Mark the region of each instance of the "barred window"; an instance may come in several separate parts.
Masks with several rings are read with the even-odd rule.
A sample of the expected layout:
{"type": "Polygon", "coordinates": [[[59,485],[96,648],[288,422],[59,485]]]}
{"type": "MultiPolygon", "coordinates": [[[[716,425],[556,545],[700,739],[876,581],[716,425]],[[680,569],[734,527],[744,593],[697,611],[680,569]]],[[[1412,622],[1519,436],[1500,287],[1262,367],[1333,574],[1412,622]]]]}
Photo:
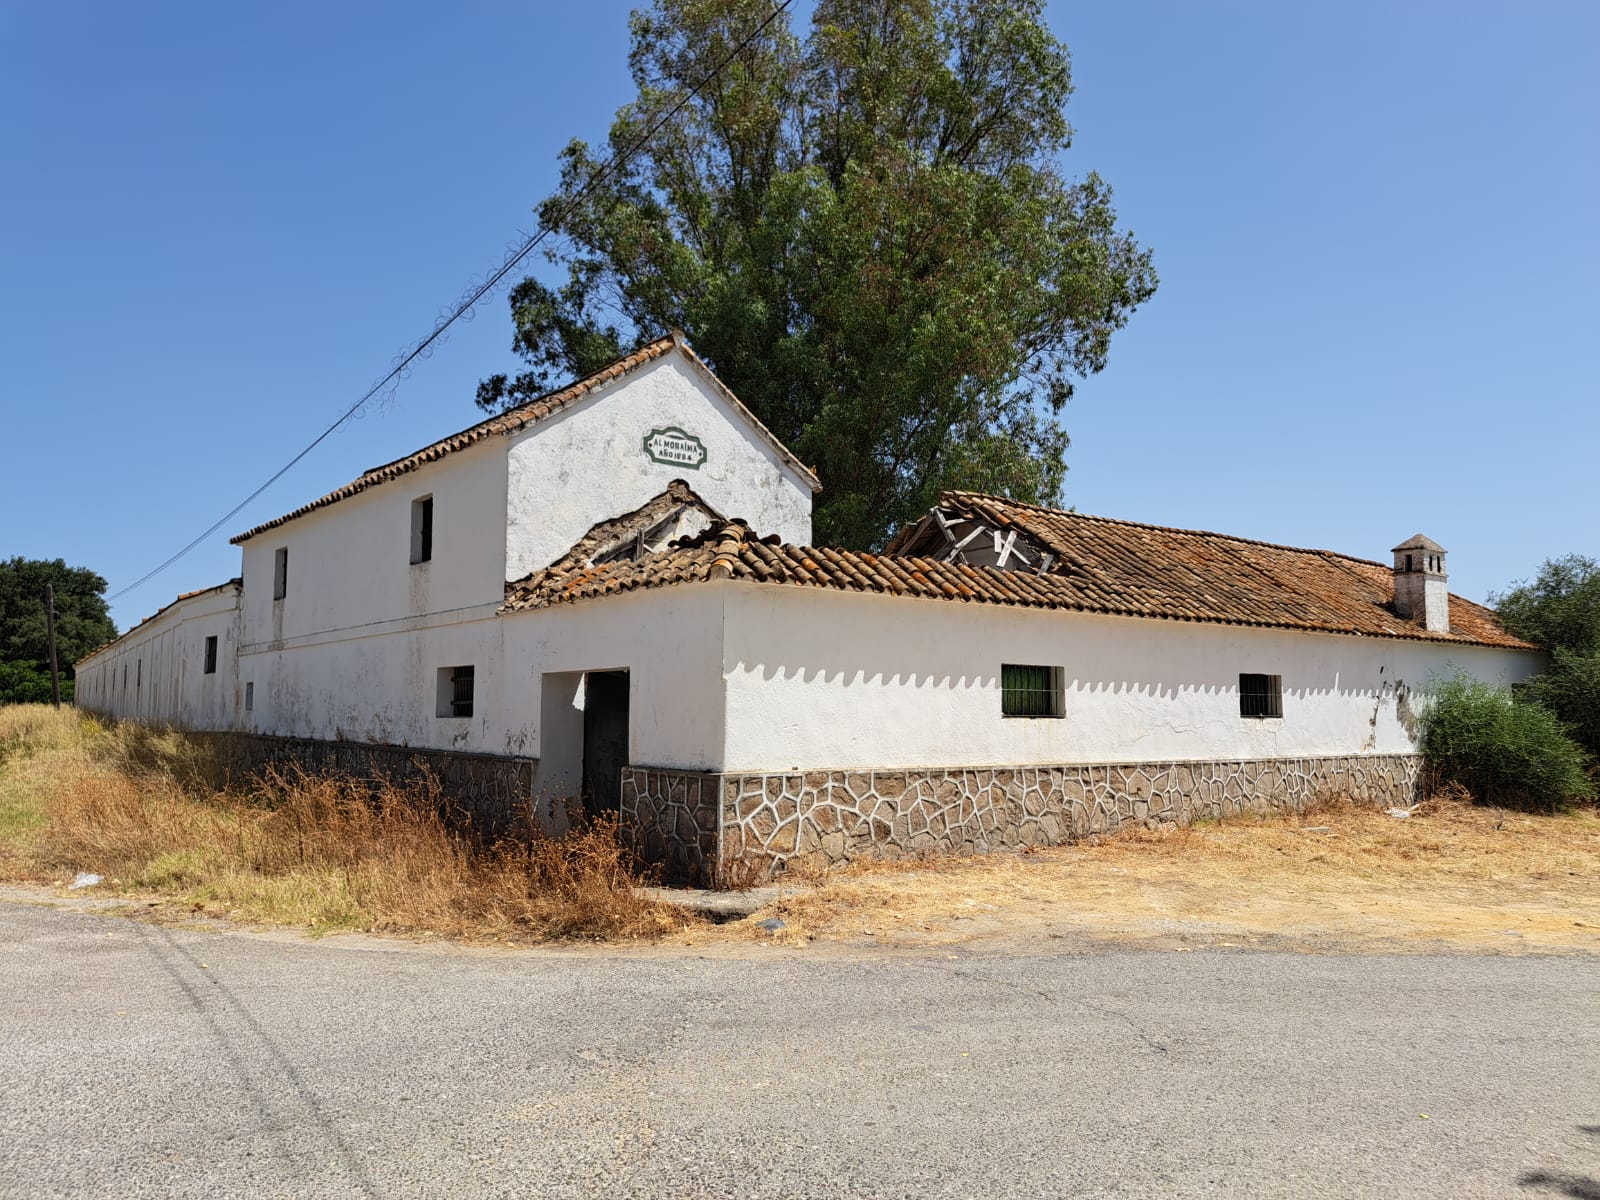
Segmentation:
{"type": "Polygon", "coordinates": [[[1240,715],[1247,718],[1282,718],[1282,700],[1281,675],[1241,673],[1239,677],[1239,693],[1240,715]]]}
{"type": "Polygon", "coordinates": [[[216,674],[217,664],[218,636],[207,636],[204,642],[204,666],[203,670],[205,674],[216,674]]]}
{"type": "Polygon", "coordinates": [[[279,547],[274,554],[274,576],[273,599],[280,600],[286,598],[288,553],[287,547],[279,547]]]}
{"type": "Polygon", "coordinates": [[[469,717],[473,716],[474,702],[475,668],[471,665],[439,668],[437,690],[437,715],[442,718],[451,717],[469,717]]]}
{"type": "Polygon", "coordinates": [[[1002,715],[1006,717],[1041,718],[1058,718],[1064,716],[1063,672],[1061,667],[1035,665],[1002,664],[1002,715]]]}

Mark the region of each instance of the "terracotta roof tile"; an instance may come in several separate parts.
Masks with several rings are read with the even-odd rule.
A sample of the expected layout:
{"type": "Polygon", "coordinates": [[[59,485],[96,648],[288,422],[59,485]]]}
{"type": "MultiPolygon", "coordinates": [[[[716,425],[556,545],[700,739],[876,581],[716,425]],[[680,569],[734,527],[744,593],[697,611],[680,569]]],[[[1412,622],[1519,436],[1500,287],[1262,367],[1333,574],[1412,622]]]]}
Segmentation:
{"type": "MultiPolygon", "coordinates": [[[[597,596],[721,577],[770,584],[940,598],[954,601],[1528,649],[1533,647],[1503,630],[1490,610],[1458,596],[1450,596],[1450,633],[1434,633],[1393,613],[1392,569],[1381,564],[1327,551],[1294,548],[1220,534],[1146,525],[1053,510],[974,493],[946,492],[941,507],[951,515],[972,515],[1002,528],[1015,528],[1058,557],[1047,573],[1011,571],[898,553],[875,554],[779,544],[775,538],[759,539],[742,522],[725,523],[649,558],[570,573],[540,571],[510,588],[503,611],[525,611],[597,596]]],[[[904,548],[917,540],[903,532],[891,545],[904,548]]]]}
{"type": "Polygon", "coordinates": [[[367,470],[357,479],[286,514],[256,526],[230,539],[236,545],[316,510],[351,497],[493,436],[514,434],[583,399],[592,392],[678,349],[722,397],[742,416],[815,491],[822,487],[814,472],[800,461],[722,383],[686,342],[681,333],[675,331],[644,346],[591,375],[530,402],[508,410],[392,462],[367,470]]]}

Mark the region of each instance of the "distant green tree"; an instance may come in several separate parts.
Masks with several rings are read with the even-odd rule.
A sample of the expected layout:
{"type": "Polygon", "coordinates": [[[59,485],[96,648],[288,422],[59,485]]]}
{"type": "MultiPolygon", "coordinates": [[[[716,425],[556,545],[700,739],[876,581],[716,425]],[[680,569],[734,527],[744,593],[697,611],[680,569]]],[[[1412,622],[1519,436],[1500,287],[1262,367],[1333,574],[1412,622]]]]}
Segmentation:
{"type": "MultiPolygon", "coordinates": [[[[559,287],[526,278],[509,295],[522,374],[484,379],[476,403],[490,412],[531,399],[565,378],[587,374],[668,327],[679,327],[755,414],[820,473],[825,485],[814,516],[817,540],[852,547],[874,547],[953,485],[1049,503],[1059,498],[1068,439],[1056,420],[1077,378],[1104,368],[1112,335],[1157,287],[1150,253],[1118,226],[1108,185],[1094,172],[1070,181],[1059,164],[1073,134],[1063,110],[1072,90],[1068,50],[1045,26],[1040,0],[818,0],[804,40],[780,16],[672,120],[570,213],[563,213],[605,157],[578,140],[562,151],[562,182],[537,213],[559,236],[548,256],[567,270],[559,287]]],[[[630,148],[667,108],[703,80],[772,13],[771,0],[658,0],[632,16],[630,66],[638,97],[617,112],[610,150],[630,148]]]]}
{"type": "MultiPolygon", "coordinates": [[[[0,704],[51,703],[53,695],[48,668],[29,663],[0,661],[0,704]]],[[[63,702],[73,699],[75,681],[64,672],[60,682],[63,702]]]]}
{"type": "Polygon", "coordinates": [[[31,560],[18,557],[0,561],[0,704],[50,700],[48,641],[45,604],[46,584],[53,585],[57,615],[57,654],[63,681],[63,699],[71,698],[72,662],[117,635],[104,598],[107,582],[89,569],[68,566],[64,560],[31,560]]]}
{"type": "Polygon", "coordinates": [[[1577,554],[1546,560],[1533,581],[1522,583],[1504,593],[1491,596],[1491,601],[1504,625],[1519,636],[1549,648],[1586,656],[1600,653],[1600,562],[1577,554]]]}
{"type": "Polygon", "coordinates": [[[1591,754],[1600,755],[1600,564],[1583,556],[1573,555],[1545,561],[1535,579],[1491,598],[1504,625],[1514,633],[1551,650],[1550,668],[1524,685],[1523,696],[1546,707],[1565,723],[1591,754]]]}

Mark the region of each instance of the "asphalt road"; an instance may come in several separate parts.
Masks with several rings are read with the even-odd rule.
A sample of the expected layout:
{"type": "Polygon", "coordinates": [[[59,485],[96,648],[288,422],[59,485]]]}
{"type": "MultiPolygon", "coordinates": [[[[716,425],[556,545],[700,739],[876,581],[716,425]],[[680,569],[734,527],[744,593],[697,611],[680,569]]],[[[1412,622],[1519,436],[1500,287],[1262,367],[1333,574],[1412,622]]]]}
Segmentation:
{"type": "Polygon", "coordinates": [[[410,947],[336,946],[170,928],[15,904],[0,904],[0,1196],[349,1196],[728,1197],[1257,1196],[1600,1197],[1600,960],[1576,958],[1344,957],[1227,951],[1099,951],[1028,956],[846,956],[758,949],[741,958],[699,958],[691,951],[624,957],[597,952],[476,954],[410,947]]]}

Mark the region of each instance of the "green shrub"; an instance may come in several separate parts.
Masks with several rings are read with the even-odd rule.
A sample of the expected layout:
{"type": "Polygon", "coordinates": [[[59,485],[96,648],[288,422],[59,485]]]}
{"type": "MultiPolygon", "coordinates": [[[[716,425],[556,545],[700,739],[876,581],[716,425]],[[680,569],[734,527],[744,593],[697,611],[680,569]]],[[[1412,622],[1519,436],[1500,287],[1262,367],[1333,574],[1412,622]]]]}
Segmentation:
{"type": "Polygon", "coordinates": [[[1520,696],[1546,708],[1568,727],[1571,735],[1593,755],[1600,755],[1600,654],[1581,655],[1558,649],[1554,653],[1549,671],[1529,680],[1521,687],[1520,696]]]}
{"type": "Polygon", "coordinates": [[[1520,694],[1554,713],[1591,755],[1600,756],[1600,563],[1576,554],[1544,562],[1535,581],[1523,583],[1506,593],[1492,597],[1500,620],[1511,632],[1545,647],[1553,655],[1549,671],[1526,683],[1520,694]]]}
{"type": "Polygon", "coordinates": [[[1437,688],[1425,720],[1423,750],[1430,773],[1437,783],[1455,782],[1465,787],[1478,802],[1539,811],[1552,811],[1595,798],[1596,788],[1587,771],[1587,756],[1552,712],[1531,700],[1514,698],[1510,692],[1467,677],[1456,677],[1437,688]]]}

